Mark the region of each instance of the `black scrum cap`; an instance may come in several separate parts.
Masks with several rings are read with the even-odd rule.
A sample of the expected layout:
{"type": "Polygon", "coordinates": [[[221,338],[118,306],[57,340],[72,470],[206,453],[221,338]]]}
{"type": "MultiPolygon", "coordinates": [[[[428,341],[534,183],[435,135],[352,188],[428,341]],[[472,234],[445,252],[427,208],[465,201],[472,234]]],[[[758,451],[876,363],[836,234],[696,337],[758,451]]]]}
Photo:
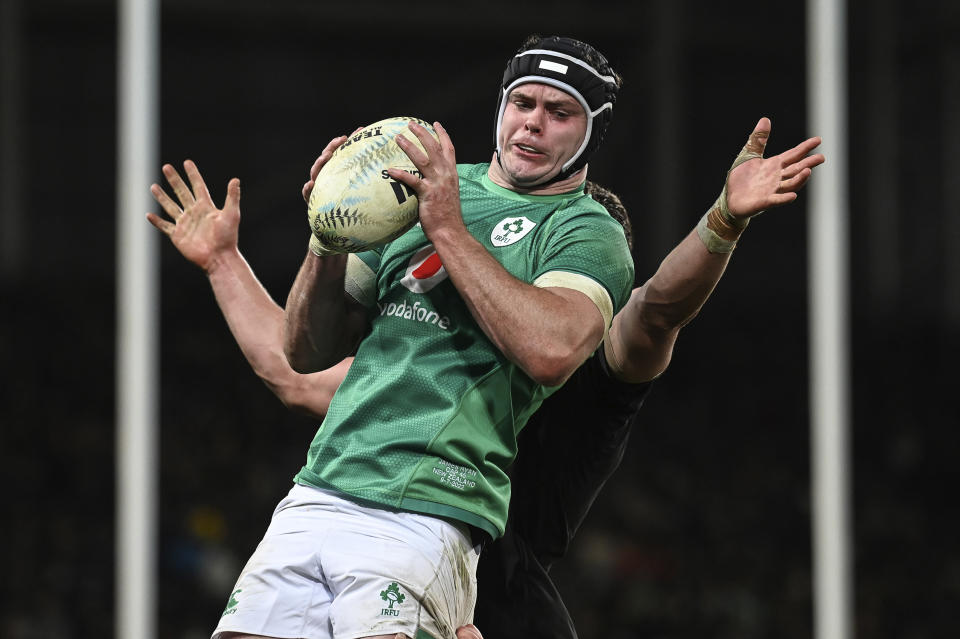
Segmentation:
{"type": "Polygon", "coordinates": [[[532,48],[516,55],[508,64],[504,74],[498,101],[495,131],[495,143],[498,161],[501,153],[499,137],[508,94],[518,85],[534,82],[553,86],[571,95],[580,103],[587,115],[587,125],[585,137],[577,152],[564,164],[560,173],[551,182],[566,178],[585,166],[591,156],[599,147],[611,120],[618,89],[617,82],[604,57],[587,44],[568,38],[555,36],[543,39],[532,48]],[[605,75],[597,68],[584,60],[584,50],[591,51],[593,59],[600,61],[610,75],[605,75]]]}

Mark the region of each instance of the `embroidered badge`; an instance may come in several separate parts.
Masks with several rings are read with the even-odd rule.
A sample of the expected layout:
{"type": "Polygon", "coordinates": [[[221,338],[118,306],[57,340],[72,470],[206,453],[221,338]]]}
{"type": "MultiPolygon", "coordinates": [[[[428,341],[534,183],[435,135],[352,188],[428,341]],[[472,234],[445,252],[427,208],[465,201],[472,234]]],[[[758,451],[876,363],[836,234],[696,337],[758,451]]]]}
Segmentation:
{"type": "Polygon", "coordinates": [[[236,613],[239,601],[236,597],[236,595],[243,591],[241,589],[236,589],[230,596],[227,604],[221,616],[225,616],[236,613]]]}
{"type": "Polygon", "coordinates": [[[492,231],[491,236],[491,241],[494,246],[500,247],[512,244],[520,240],[532,230],[536,223],[523,216],[517,217],[506,218],[497,224],[492,231]]]}
{"type": "Polygon", "coordinates": [[[381,615],[395,616],[399,616],[399,610],[393,608],[395,603],[398,606],[403,603],[406,597],[401,593],[398,583],[392,581],[386,589],[380,593],[380,598],[389,604],[388,607],[381,610],[381,615]]]}

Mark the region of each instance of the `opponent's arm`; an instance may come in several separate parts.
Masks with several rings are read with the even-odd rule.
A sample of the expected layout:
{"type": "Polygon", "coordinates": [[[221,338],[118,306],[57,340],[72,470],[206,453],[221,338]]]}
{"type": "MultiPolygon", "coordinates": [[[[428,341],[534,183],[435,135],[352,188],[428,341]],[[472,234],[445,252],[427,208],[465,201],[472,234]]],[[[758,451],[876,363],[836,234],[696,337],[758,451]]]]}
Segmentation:
{"type": "Polygon", "coordinates": [[[414,122],[409,127],[425,147],[425,154],[403,136],[397,136],[397,142],[422,173],[422,178],[403,171],[389,169],[390,176],[412,188],[418,195],[420,224],[436,250],[450,278],[483,331],[498,348],[537,382],[551,386],[560,384],[584,361],[600,342],[604,331],[604,320],[596,305],[582,292],[559,287],[541,288],[522,282],[507,272],[468,231],[462,219],[454,148],[449,136],[439,123],[434,123],[439,142],[414,122]]]}
{"type": "Polygon", "coordinates": [[[769,119],[761,118],[728,173],[724,188],[717,201],[679,245],[671,251],[651,279],[633,292],[627,305],[615,316],[605,348],[607,359],[620,379],[629,382],[647,381],[659,375],[669,363],[679,330],[696,316],[722,275],[738,238],[750,219],[764,210],[791,202],[810,177],[812,169],[824,161],[823,154],[809,155],[820,143],[820,138],[810,138],[782,154],[769,158],[762,158],[771,127],[769,119]]]}
{"type": "Polygon", "coordinates": [[[320,419],[324,417],[334,394],[346,375],[353,358],[345,358],[333,366],[313,373],[303,374],[294,371],[288,362],[282,348],[284,312],[273,300],[257,279],[242,255],[238,251],[207,273],[218,304],[221,309],[231,331],[251,367],[272,392],[290,409],[302,414],[320,419]]]}
{"type": "Polygon", "coordinates": [[[171,242],[186,259],[201,268],[207,276],[229,328],[253,370],[287,407],[309,416],[323,418],[333,395],[346,373],[351,360],[346,360],[327,370],[309,375],[297,374],[288,364],[282,350],[283,309],[276,304],[261,284],[238,249],[240,182],[235,178],[229,182],[224,206],[219,209],[214,205],[201,175],[193,162],[187,159],[184,167],[192,188],[188,188],[174,168],[168,164],[162,169],[182,208],[157,184],[151,185],[151,193],[172,221],[168,221],[153,213],[146,214],[148,221],[170,238],[171,242]]]}

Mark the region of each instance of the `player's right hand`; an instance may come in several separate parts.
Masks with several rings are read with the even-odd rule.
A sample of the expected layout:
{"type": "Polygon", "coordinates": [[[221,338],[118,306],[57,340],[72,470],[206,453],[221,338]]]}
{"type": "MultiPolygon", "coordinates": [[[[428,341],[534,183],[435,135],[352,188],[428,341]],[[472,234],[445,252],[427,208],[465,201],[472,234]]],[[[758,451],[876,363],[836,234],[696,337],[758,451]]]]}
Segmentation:
{"type": "Polygon", "coordinates": [[[731,216],[740,220],[745,220],[765,210],[791,202],[797,198],[797,192],[806,184],[814,168],[825,161],[822,153],[811,154],[821,143],[821,138],[813,137],[778,155],[768,158],[763,157],[771,130],[771,121],[765,117],[760,119],[734,163],[729,172],[725,188],[726,205],[731,216]]]}
{"type": "Polygon", "coordinates": [[[419,222],[428,239],[436,244],[435,230],[442,228],[458,228],[462,233],[466,233],[466,227],[463,223],[455,148],[449,135],[439,122],[434,122],[433,127],[436,134],[436,139],[423,127],[412,120],[409,124],[410,133],[418,139],[423,147],[422,151],[404,135],[396,135],[395,141],[417,168],[419,174],[395,168],[388,169],[388,175],[395,180],[404,184],[417,194],[419,222]]]}
{"type": "Polygon", "coordinates": [[[216,207],[201,175],[193,161],[185,160],[184,168],[190,183],[189,188],[174,167],[168,163],[163,166],[162,171],[177,200],[172,199],[157,183],[150,186],[151,193],[172,221],[167,220],[153,213],[147,213],[146,218],[154,226],[169,237],[176,248],[190,261],[209,273],[222,253],[237,248],[240,217],[240,180],[233,177],[228,184],[226,198],[222,209],[216,207]]]}

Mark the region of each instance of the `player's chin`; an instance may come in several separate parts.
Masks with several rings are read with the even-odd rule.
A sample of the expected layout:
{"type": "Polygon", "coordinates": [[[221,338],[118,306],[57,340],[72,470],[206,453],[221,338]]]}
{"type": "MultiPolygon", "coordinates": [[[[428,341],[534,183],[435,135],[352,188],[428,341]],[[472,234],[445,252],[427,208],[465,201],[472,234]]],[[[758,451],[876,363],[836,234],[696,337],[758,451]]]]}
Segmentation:
{"type": "Polygon", "coordinates": [[[548,182],[561,172],[559,167],[550,167],[546,169],[540,168],[533,170],[517,170],[510,173],[513,183],[518,187],[525,189],[533,189],[548,182]]]}

